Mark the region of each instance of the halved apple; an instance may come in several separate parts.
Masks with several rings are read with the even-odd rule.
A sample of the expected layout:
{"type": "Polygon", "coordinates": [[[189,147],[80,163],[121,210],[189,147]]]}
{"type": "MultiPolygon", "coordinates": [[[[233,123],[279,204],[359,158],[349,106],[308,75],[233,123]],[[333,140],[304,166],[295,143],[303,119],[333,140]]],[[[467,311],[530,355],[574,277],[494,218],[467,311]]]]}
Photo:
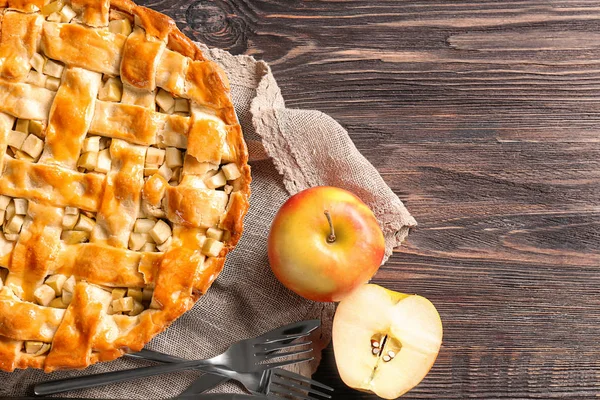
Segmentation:
{"type": "Polygon", "coordinates": [[[440,316],[431,302],[424,297],[394,292],[374,284],[366,284],[353,292],[339,303],[333,323],[333,343],[336,362],[342,380],[349,386],[358,390],[371,392],[385,399],[396,399],[417,385],[427,374],[433,365],[441,346],[443,331],[440,316]]]}

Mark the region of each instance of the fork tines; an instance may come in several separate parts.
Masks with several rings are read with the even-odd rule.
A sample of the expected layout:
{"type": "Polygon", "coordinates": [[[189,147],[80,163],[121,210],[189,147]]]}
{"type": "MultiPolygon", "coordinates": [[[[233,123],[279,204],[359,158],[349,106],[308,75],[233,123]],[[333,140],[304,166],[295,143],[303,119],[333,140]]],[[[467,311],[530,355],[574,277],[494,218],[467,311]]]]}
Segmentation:
{"type": "Polygon", "coordinates": [[[280,342],[269,342],[265,343],[257,344],[255,346],[257,353],[263,353],[267,354],[278,351],[284,350],[292,347],[308,345],[312,344],[312,341],[301,341],[297,342],[291,343],[284,342],[286,343],[280,342]]]}
{"type": "Polygon", "coordinates": [[[274,335],[271,337],[266,337],[265,336],[263,344],[285,343],[289,343],[297,339],[302,338],[308,336],[312,332],[306,332],[302,333],[297,333],[293,334],[281,335],[278,336],[274,335]]]}
{"type": "Polygon", "coordinates": [[[281,397],[285,396],[292,399],[311,400],[317,399],[317,397],[311,395],[321,396],[319,398],[330,399],[332,396],[326,392],[332,393],[334,389],[319,382],[295,373],[281,369],[277,369],[272,372],[270,383],[269,394],[277,395],[281,397]],[[317,387],[325,391],[316,390],[310,386],[317,387]]]}
{"type": "MultiPolygon", "coordinates": [[[[313,349],[311,345],[313,341],[295,341],[304,337],[308,334],[295,334],[293,338],[288,338],[284,341],[276,341],[268,339],[254,345],[255,351],[254,355],[259,363],[267,362],[262,366],[266,365],[270,368],[274,368],[286,365],[285,362],[283,363],[274,362],[274,360],[284,358],[289,360],[293,357],[303,354],[311,353],[313,349]],[[286,352],[283,351],[302,346],[309,346],[298,350],[286,352]]],[[[296,362],[310,361],[313,358],[307,358],[296,362]]],[[[290,364],[288,360],[286,364],[290,364]]]]}

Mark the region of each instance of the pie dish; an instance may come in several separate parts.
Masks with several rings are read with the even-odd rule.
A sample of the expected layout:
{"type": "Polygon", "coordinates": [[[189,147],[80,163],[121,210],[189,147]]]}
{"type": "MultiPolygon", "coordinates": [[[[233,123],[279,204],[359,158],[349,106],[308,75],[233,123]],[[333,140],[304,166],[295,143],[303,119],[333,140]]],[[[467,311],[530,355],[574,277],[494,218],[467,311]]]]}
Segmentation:
{"type": "Polygon", "coordinates": [[[60,369],[80,369],[97,362],[115,359],[126,352],[140,350],[148,341],[194,305],[223,269],[226,254],[235,246],[241,234],[248,205],[250,177],[247,151],[229,94],[229,84],[225,73],[213,62],[204,59],[201,49],[178,30],[171,18],[127,0],[0,0],[0,223],[0,369],[41,368],[48,372],[60,369]]]}

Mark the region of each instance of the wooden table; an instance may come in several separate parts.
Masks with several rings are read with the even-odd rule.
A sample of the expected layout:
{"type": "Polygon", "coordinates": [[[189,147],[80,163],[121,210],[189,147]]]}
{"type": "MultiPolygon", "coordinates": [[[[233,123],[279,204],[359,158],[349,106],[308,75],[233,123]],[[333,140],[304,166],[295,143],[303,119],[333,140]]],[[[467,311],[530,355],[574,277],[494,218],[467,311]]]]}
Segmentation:
{"type": "MultiPolygon", "coordinates": [[[[422,294],[435,303],[444,321],[445,341],[436,364],[426,379],[404,398],[411,399],[547,399],[551,398],[588,399],[600,393],[600,48],[600,2],[531,0],[466,2],[381,0],[359,1],[333,0],[310,1],[286,0],[165,0],[146,3],[172,16],[190,37],[237,53],[251,54],[270,63],[289,107],[314,108],[326,112],[346,127],[360,150],[375,166],[421,224],[377,275],[375,281],[391,289],[422,294]]],[[[375,397],[345,388],[338,377],[330,350],[315,377],[336,387],[336,399],[370,399],[375,397]]]]}

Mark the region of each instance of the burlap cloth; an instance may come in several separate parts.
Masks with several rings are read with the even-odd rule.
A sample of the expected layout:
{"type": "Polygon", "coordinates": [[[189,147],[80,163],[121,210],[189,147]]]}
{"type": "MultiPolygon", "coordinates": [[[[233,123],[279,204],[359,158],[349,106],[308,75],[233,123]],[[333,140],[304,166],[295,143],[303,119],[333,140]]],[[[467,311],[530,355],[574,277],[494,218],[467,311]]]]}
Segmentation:
{"type": "MultiPolygon", "coordinates": [[[[358,195],[375,213],[386,236],[386,259],[402,241],[416,222],[371,164],[359,153],[342,127],[330,117],[317,111],[287,109],[280,91],[268,65],[247,56],[233,56],[221,50],[206,49],[207,55],[223,66],[230,76],[233,101],[249,147],[253,177],[250,209],[245,221],[245,231],[236,249],[228,256],[225,269],[208,292],[194,307],[148,345],[152,349],[192,359],[207,358],[221,353],[234,341],[254,336],[286,323],[315,318],[321,319],[322,327],[314,338],[315,362],[295,367],[297,371],[309,376],[317,368],[322,350],[330,341],[334,305],[329,303],[315,303],[299,297],[282,286],[274,277],[269,267],[267,256],[267,238],[272,219],[281,205],[290,195],[307,188],[322,185],[342,187],[358,195]]],[[[183,391],[200,372],[189,371],[94,389],[73,392],[67,395],[93,398],[150,399],[171,397],[183,391]]],[[[29,395],[33,383],[43,380],[150,365],[150,363],[122,358],[112,362],[92,366],[85,371],[59,372],[50,375],[34,370],[1,373],[0,395],[29,395]]],[[[225,383],[215,390],[225,392],[242,392],[236,383],[225,383]]]]}

